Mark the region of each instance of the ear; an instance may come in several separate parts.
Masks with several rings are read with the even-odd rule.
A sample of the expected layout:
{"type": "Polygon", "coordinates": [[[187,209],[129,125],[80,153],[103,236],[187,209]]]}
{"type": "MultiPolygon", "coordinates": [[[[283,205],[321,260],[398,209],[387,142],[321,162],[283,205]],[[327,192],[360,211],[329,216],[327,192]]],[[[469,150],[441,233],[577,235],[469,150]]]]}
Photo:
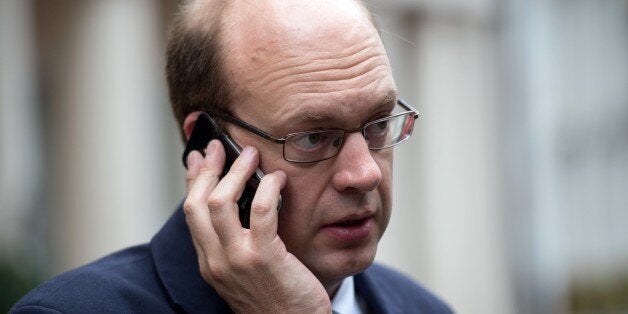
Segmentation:
{"type": "Polygon", "coordinates": [[[199,115],[203,112],[200,111],[196,111],[187,115],[183,123],[183,129],[186,141],[189,141],[189,139],[191,135],[199,115]]]}

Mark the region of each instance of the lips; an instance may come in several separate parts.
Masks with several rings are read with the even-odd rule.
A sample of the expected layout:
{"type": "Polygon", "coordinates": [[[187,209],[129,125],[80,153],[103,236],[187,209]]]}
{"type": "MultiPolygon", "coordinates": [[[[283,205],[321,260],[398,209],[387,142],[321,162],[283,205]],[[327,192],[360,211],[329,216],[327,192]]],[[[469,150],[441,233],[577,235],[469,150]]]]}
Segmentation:
{"type": "Polygon", "coordinates": [[[349,216],[334,223],[323,226],[323,230],[334,238],[343,242],[357,242],[366,238],[369,236],[373,227],[373,216],[369,214],[367,215],[361,215],[349,216]]]}

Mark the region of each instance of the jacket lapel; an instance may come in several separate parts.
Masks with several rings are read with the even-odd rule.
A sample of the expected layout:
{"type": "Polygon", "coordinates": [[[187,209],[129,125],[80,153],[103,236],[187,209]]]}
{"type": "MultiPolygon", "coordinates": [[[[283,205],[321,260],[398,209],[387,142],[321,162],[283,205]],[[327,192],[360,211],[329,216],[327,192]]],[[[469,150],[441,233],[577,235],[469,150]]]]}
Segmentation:
{"type": "Polygon", "coordinates": [[[376,313],[380,314],[391,313],[402,313],[403,311],[398,306],[396,302],[394,302],[395,296],[390,296],[391,292],[380,285],[377,285],[371,273],[370,268],[361,273],[354,276],[354,281],[356,293],[366,301],[369,309],[369,313],[376,313]]]}
{"type": "Polygon", "coordinates": [[[150,245],[153,260],[158,274],[171,300],[175,304],[177,312],[200,313],[198,312],[228,313],[232,312],[226,302],[220,298],[213,288],[202,279],[199,269],[196,254],[185,219],[185,216],[181,204],[176,211],[158,233],[152,239],[150,245]]]}

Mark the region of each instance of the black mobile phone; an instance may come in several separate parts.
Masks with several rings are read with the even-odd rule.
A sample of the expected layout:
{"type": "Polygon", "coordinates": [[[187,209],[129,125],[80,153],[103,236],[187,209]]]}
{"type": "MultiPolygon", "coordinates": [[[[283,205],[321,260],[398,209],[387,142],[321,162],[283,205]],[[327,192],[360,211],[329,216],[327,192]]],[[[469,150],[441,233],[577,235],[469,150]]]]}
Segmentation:
{"type": "MultiPolygon", "coordinates": [[[[222,132],[216,122],[206,113],[201,113],[198,118],[182,157],[183,164],[187,169],[187,158],[190,153],[195,150],[200,152],[204,157],[206,147],[211,140],[216,139],[220,140],[224,147],[226,155],[225,165],[221,177],[222,179],[227,173],[238,156],[240,155],[241,149],[228,135],[222,132]]],[[[244,228],[249,228],[251,203],[261,179],[264,175],[262,171],[258,168],[252,176],[247,182],[243,192],[238,202],[239,212],[239,217],[241,224],[244,228]]],[[[280,209],[282,200],[280,195],[279,200],[278,210],[280,209]]]]}

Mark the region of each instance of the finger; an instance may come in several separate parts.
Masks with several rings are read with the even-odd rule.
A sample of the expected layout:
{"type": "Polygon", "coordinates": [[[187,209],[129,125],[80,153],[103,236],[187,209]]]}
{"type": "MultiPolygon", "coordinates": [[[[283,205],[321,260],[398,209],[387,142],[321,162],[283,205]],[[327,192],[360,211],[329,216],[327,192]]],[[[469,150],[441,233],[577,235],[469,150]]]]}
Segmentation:
{"type": "Polygon", "coordinates": [[[206,155],[203,159],[200,153],[195,151],[191,153],[188,159],[191,163],[186,174],[186,180],[188,177],[191,182],[188,195],[188,199],[195,204],[203,205],[199,207],[205,208],[207,199],[218,183],[225,163],[225,154],[221,143],[216,140],[211,140],[206,149],[206,155]]]}
{"type": "Polygon", "coordinates": [[[186,173],[186,178],[185,176],[187,191],[189,192],[192,184],[198,175],[200,171],[203,166],[203,157],[200,152],[196,151],[192,151],[187,157],[187,161],[188,169],[186,173]]]}
{"type": "MultiPolygon", "coordinates": [[[[205,251],[211,249],[211,241],[218,243],[211,221],[210,212],[207,207],[207,199],[218,183],[219,179],[225,159],[224,150],[221,149],[220,142],[213,141],[208,144],[206,158],[200,161],[193,158],[193,163],[200,163],[201,166],[197,176],[194,179],[187,197],[184,203],[184,208],[187,220],[190,230],[192,236],[205,251]]],[[[198,164],[194,164],[189,167],[188,172],[195,171],[191,169],[198,168],[198,164]]]]}
{"type": "Polygon", "coordinates": [[[223,258],[222,251],[220,247],[220,243],[218,238],[212,228],[212,230],[208,233],[212,236],[209,238],[205,238],[204,243],[200,244],[193,235],[192,240],[197,256],[197,260],[199,268],[201,275],[206,282],[213,284],[212,280],[211,269],[210,265],[216,263],[216,260],[223,258]]]}
{"type": "MultiPolygon", "coordinates": [[[[217,183],[219,178],[222,173],[222,168],[224,167],[225,157],[224,150],[221,149],[222,145],[218,140],[211,140],[205,149],[205,157],[203,157],[199,151],[193,151],[187,156],[188,169],[186,173],[186,184],[189,192],[191,189],[193,183],[201,172],[213,179],[215,178],[217,183]]],[[[215,183],[211,188],[215,188],[215,183]]]]}
{"type": "Polygon", "coordinates": [[[216,139],[212,139],[208,144],[205,150],[204,168],[211,172],[211,175],[219,179],[222,174],[225,164],[226,156],[224,148],[222,143],[216,139]]]}
{"type": "Polygon", "coordinates": [[[229,171],[218,184],[210,196],[207,204],[209,208],[214,228],[223,245],[228,246],[235,241],[242,228],[238,216],[238,210],[237,201],[244,189],[246,182],[253,174],[258,164],[258,153],[256,149],[252,147],[246,147],[235,161],[229,171]]]}
{"type": "Polygon", "coordinates": [[[277,210],[278,206],[280,191],[285,186],[287,179],[286,174],[282,171],[277,171],[273,173],[265,175],[262,179],[252,202],[250,222],[250,229],[254,244],[260,247],[271,241],[277,236],[278,220],[278,214],[277,210]]]}

